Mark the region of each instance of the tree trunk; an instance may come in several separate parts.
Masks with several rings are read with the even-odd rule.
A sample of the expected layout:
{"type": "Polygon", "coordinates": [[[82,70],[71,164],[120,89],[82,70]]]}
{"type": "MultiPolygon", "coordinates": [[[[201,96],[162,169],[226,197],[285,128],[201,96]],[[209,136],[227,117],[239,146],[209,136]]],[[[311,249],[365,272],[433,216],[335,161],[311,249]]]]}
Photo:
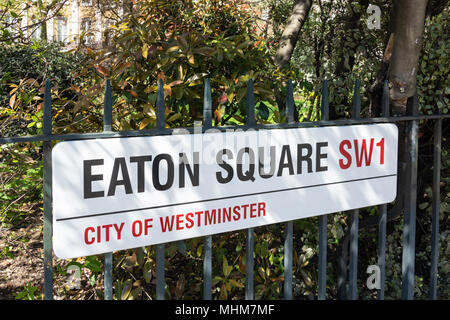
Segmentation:
{"type": "Polygon", "coordinates": [[[281,68],[288,63],[289,63],[297,41],[299,33],[303,25],[307,18],[312,4],[312,0],[295,0],[294,7],[292,13],[288,20],[280,40],[280,44],[276,52],[275,61],[278,67],[281,68]]]}
{"type": "Polygon", "coordinates": [[[397,4],[397,0],[393,0],[392,4],[389,22],[386,33],[385,48],[384,54],[374,83],[370,86],[369,90],[370,96],[369,117],[377,117],[381,115],[381,105],[383,90],[384,82],[387,78],[388,74],[394,41],[394,27],[396,14],[397,4]]]}
{"type": "MultiPolygon", "coordinates": [[[[369,89],[371,96],[370,108],[369,113],[370,117],[381,116],[381,100],[384,80],[388,79],[388,74],[391,62],[391,59],[394,41],[396,16],[396,10],[398,6],[398,0],[394,0],[388,27],[385,51],[376,79],[369,89]]],[[[447,0],[429,0],[427,6],[426,19],[430,19],[439,14],[445,9],[449,1],[447,0]]],[[[400,113],[404,112],[403,108],[401,108],[400,113]]],[[[395,115],[396,110],[393,111],[395,115]]]]}
{"type": "Polygon", "coordinates": [[[415,94],[417,69],[420,51],[422,46],[425,16],[428,0],[398,0],[398,8],[395,21],[395,31],[394,42],[389,72],[390,92],[391,103],[393,108],[393,112],[397,114],[405,114],[407,99],[415,94]]]}
{"type": "MultiPolygon", "coordinates": [[[[296,45],[300,31],[308,16],[312,4],[312,0],[295,0],[294,7],[292,13],[289,18],[281,37],[279,46],[275,56],[275,62],[279,69],[289,63],[296,45]]],[[[275,98],[281,115],[285,109],[285,100],[282,96],[281,90],[279,88],[275,88],[275,98]]],[[[299,117],[295,108],[294,113],[295,120],[299,117]]]]}

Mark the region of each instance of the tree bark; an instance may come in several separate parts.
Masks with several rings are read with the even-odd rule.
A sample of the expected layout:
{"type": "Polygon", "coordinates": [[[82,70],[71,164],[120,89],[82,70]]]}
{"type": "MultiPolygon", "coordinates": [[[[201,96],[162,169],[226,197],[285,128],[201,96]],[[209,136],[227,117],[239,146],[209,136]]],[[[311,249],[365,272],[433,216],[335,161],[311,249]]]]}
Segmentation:
{"type": "Polygon", "coordinates": [[[394,42],[389,72],[390,92],[390,97],[394,113],[403,114],[406,112],[406,108],[407,98],[414,95],[416,87],[416,81],[417,69],[420,51],[422,46],[425,16],[428,0],[398,0],[398,8],[395,21],[395,31],[394,42]]]}
{"type": "Polygon", "coordinates": [[[302,27],[308,16],[310,9],[312,5],[312,0],[295,0],[294,7],[292,13],[288,20],[280,40],[280,44],[277,50],[275,57],[275,61],[278,67],[281,68],[289,62],[296,45],[299,33],[302,27]]]}
{"type": "Polygon", "coordinates": [[[385,45],[385,49],[383,57],[375,80],[373,84],[369,87],[370,96],[369,117],[377,117],[381,115],[381,105],[383,90],[384,82],[387,78],[391,59],[394,41],[394,27],[396,14],[397,4],[397,0],[393,0],[392,4],[389,21],[386,34],[385,45]]]}
{"type": "MultiPolygon", "coordinates": [[[[299,33],[307,18],[312,4],[312,0],[296,0],[291,14],[280,39],[280,43],[275,56],[275,63],[280,69],[289,63],[296,45],[298,39],[299,33]]],[[[276,102],[281,113],[283,113],[285,109],[285,100],[279,88],[275,88],[274,93],[276,102]]],[[[298,118],[298,112],[295,108],[294,115],[296,121],[298,118]]]]}

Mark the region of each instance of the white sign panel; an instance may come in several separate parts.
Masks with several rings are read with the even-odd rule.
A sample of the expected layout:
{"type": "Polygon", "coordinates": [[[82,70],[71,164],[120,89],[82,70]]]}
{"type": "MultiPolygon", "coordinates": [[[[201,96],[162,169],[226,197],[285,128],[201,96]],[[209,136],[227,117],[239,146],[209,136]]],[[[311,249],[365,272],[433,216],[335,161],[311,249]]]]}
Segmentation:
{"type": "Polygon", "coordinates": [[[396,197],[397,151],[398,132],[395,124],[366,125],[220,132],[212,130],[204,134],[182,134],[166,136],[119,138],[60,142],[53,148],[53,244],[56,255],[61,258],[84,256],[214,234],[391,202],[396,197]]]}

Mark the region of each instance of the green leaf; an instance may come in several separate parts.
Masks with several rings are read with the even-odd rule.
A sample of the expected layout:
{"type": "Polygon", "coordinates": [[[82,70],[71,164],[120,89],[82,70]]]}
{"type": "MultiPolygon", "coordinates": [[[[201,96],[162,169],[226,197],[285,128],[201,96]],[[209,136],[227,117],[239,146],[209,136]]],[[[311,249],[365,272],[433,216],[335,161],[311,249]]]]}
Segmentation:
{"type": "Polygon", "coordinates": [[[115,290],[115,294],[116,300],[120,300],[121,295],[122,291],[122,288],[121,283],[118,279],[116,282],[115,290]]]}
{"type": "Polygon", "coordinates": [[[243,288],[244,286],[244,284],[233,279],[229,279],[230,284],[234,286],[234,287],[243,288]]]}
{"type": "Polygon", "coordinates": [[[87,258],[86,256],[86,261],[84,266],[93,272],[102,272],[102,263],[98,258],[97,256],[88,256],[87,258]]]}
{"type": "Polygon", "coordinates": [[[219,282],[223,280],[223,278],[219,276],[215,276],[212,280],[212,284],[215,285],[219,282]]]}
{"type": "Polygon", "coordinates": [[[176,113],[174,114],[167,119],[168,122],[172,122],[177,120],[177,119],[181,118],[181,113],[176,113]]]}
{"type": "Polygon", "coordinates": [[[176,52],[180,50],[180,46],[174,45],[176,46],[173,46],[166,50],[166,53],[176,52]]]}
{"type": "Polygon", "coordinates": [[[139,298],[142,294],[143,289],[142,287],[138,287],[134,289],[133,289],[128,297],[128,300],[135,300],[139,298]]]}
{"type": "Polygon", "coordinates": [[[269,109],[265,103],[263,102],[261,102],[259,103],[258,112],[262,119],[267,120],[269,117],[270,113],[269,109]]]}
{"type": "Polygon", "coordinates": [[[146,252],[145,247],[141,247],[136,249],[137,257],[137,261],[140,267],[142,267],[142,266],[145,261],[145,256],[146,252]]]}
{"type": "Polygon", "coordinates": [[[143,275],[144,279],[148,285],[150,282],[152,278],[152,274],[151,265],[149,261],[148,261],[144,264],[143,271],[143,275]]]}
{"type": "Polygon", "coordinates": [[[425,202],[420,204],[419,205],[419,209],[422,210],[426,209],[428,207],[429,203],[425,202]]]}
{"type": "Polygon", "coordinates": [[[96,281],[96,275],[94,274],[92,274],[89,280],[90,285],[94,287],[95,287],[96,281]]]}
{"type": "Polygon", "coordinates": [[[187,54],[188,62],[189,64],[194,65],[195,65],[195,61],[194,56],[192,52],[188,52],[187,54]]]}
{"type": "Polygon", "coordinates": [[[259,268],[258,266],[258,272],[261,277],[265,280],[266,278],[266,274],[264,269],[261,265],[259,268]]]}
{"type": "Polygon", "coordinates": [[[223,265],[222,267],[224,276],[227,277],[228,277],[231,272],[233,268],[233,266],[229,266],[227,260],[225,256],[223,258],[223,265]]]}
{"type": "Polygon", "coordinates": [[[153,119],[148,118],[144,118],[140,123],[139,128],[139,130],[142,130],[148,126],[152,120],[153,119]]]}
{"type": "Polygon", "coordinates": [[[124,284],[122,290],[121,296],[121,300],[126,300],[128,297],[131,291],[132,287],[132,281],[131,279],[127,279],[124,284]]]}

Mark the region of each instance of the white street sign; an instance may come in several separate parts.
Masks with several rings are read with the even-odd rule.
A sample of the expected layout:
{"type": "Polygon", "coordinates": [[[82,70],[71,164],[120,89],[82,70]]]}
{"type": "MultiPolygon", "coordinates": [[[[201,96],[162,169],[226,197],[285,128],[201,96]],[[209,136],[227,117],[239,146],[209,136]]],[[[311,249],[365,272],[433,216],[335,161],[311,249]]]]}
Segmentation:
{"type": "Polygon", "coordinates": [[[53,149],[53,243],[55,254],[60,258],[71,258],[209,235],[391,202],[396,198],[398,129],[394,124],[363,125],[222,132],[215,130],[202,134],[181,134],[177,135],[103,139],[59,142],[53,149]]]}

